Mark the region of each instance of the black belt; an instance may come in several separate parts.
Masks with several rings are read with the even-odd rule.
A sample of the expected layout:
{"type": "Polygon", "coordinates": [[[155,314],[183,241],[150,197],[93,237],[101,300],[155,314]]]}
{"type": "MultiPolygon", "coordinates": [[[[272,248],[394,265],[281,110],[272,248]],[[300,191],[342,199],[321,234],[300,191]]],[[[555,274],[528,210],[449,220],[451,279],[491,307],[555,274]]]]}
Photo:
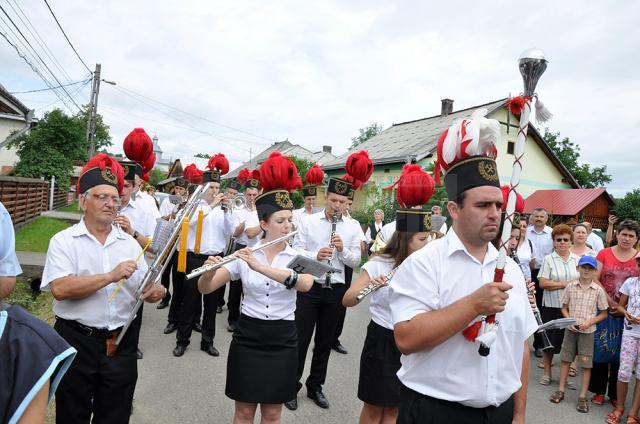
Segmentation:
{"type": "Polygon", "coordinates": [[[206,260],[208,257],[213,256],[222,256],[222,254],[220,253],[208,254],[204,254],[196,253],[188,251],[187,254],[189,256],[196,257],[194,258],[202,259],[206,260]]]}
{"type": "Polygon", "coordinates": [[[118,328],[113,330],[109,330],[105,328],[97,328],[84,325],[76,321],[71,320],[67,320],[59,317],[55,317],[59,322],[69,327],[75,331],[86,336],[99,338],[102,339],[108,339],[112,337],[121,331],[123,327],[118,328]]]}

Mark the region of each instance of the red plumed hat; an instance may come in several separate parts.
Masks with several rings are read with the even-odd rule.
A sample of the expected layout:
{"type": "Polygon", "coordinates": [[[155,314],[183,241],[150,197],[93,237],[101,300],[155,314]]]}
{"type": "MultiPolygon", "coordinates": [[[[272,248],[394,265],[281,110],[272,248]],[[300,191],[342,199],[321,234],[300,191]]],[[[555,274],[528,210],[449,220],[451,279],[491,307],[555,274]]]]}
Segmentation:
{"type": "Polygon", "coordinates": [[[367,182],[373,173],[374,167],[367,151],[362,150],[350,155],[347,160],[345,166],[346,172],[356,180],[360,181],[360,186],[367,182]]]}
{"type": "Polygon", "coordinates": [[[305,177],[305,181],[307,185],[316,186],[321,185],[324,179],[324,173],[319,165],[316,163],[306,172],[305,177]]]}
{"type": "MultiPolygon", "coordinates": [[[[524,213],[524,209],[525,203],[524,198],[518,193],[516,193],[516,197],[515,212],[522,214],[524,213]]],[[[511,187],[508,185],[503,185],[501,188],[503,196],[503,200],[502,211],[506,212],[507,205],[509,193],[511,187]]]]}
{"type": "Polygon", "coordinates": [[[123,146],[124,151],[127,158],[140,164],[143,164],[148,157],[153,154],[153,142],[143,128],[136,128],[128,134],[124,141],[123,146]]]}
{"type": "Polygon", "coordinates": [[[183,177],[188,180],[192,184],[202,184],[202,180],[203,172],[202,170],[198,169],[196,165],[192,163],[186,167],[183,172],[183,177]]]}
{"type": "Polygon", "coordinates": [[[353,190],[357,190],[362,187],[363,183],[362,181],[355,179],[352,175],[348,174],[344,174],[341,178],[343,180],[351,184],[353,190]]]}
{"type": "Polygon", "coordinates": [[[101,184],[110,185],[116,188],[121,195],[124,183],[124,171],[122,167],[116,160],[104,153],[99,153],[90,159],[80,172],[80,176],[77,185],[77,192],[80,194],[84,193],[91,188],[101,184]]]}
{"type": "Polygon", "coordinates": [[[290,159],[278,152],[272,152],[268,158],[260,167],[259,175],[262,188],[266,192],[279,189],[282,190],[292,191],[296,189],[297,181],[299,177],[297,169],[295,165],[290,159]]]}
{"type": "Polygon", "coordinates": [[[155,153],[152,153],[151,155],[146,158],[146,160],[141,163],[141,164],[143,168],[143,172],[146,174],[150,172],[152,170],[155,163],[156,159],[155,153]]]}
{"type": "Polygon", "coordinates": [[[251,177],[251,171],[247,168],[243,168],[245,169],[242,169],[238,172],[237,181],[244,185],[248,179],[249,180],[251,177]]]}
{"type": "Polygon", "coordinates": [[[217,153],[209,159],[207,167],[210,170],[215,170],[219,171],[220,175],[224,175],[228,173],[229,169],[229,162],[225,155],[221,153],[217,153]]]}
{"type": "Polygon", "coordinates": [[[435,187],[435,183],[432,177],[417,164],[405,164],[401,176],[397,183],[397,199],[400,206],[404,208],[409,208],[426,204],[433,195],[435,187]]]}

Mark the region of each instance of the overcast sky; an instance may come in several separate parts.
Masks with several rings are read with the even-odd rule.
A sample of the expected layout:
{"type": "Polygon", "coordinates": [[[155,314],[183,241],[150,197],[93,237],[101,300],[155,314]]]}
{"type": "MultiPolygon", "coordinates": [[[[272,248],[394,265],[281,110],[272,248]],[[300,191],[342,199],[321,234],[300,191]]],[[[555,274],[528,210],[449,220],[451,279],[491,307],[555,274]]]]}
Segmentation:
{"type": "MultiPolygon", "coordinates": [[[[358,129],[377,121],[384,126],[438,114],[442,97],[454,98],[454,109],[461,109],[519,93],[522,85],[516,62],[523,49],[536,46],[545,50],[550,63],[536,90],[555,116],[548,126],[581,146],[582,160],[594,165],[606,164],[614,179],[608,188],[617,197],[640,185],[638,145],[640,85],[640,30],[638,24],[640,1],[539,1],[535,2],[403,1],[185,1],[177,2],[48,0],[74,46],[91,69],[101,62],[103,78],[117,82],[116,88],[102,83],[98,109],[110,126],[115,150],[121,149],[122,140],[133,127],[143,126],[151,136],[157,135],[166,156],[181,157],[201,152],[224,153],[236,163],[284,138],[315,151],[331,144],[336,155],[345,152],[358,129]],[[199,119],[123,91],[128,89],[209,120],[199,119]]],[[[50,64],[62,82],[82,80],[88,73],[61,35],[43,1],[1,0],[0,4],[15,19],[19,16],[18,3],[70,78],[50,64]]],[[[0,37],[0,82],[10,91],[37,89],[44,84],[6,41],[0,37]]],[[[28,106],[42,114],[57,97],[47,92],[16,95],[28,106]]],[[[88,85],[76,93],[79,103],[89,101],[88,85]]],[[[6,33],[6,25],[0,20],[0,29],[6,33]]],[[[80,85],[67,88],[73,93],[80,85]]]]}

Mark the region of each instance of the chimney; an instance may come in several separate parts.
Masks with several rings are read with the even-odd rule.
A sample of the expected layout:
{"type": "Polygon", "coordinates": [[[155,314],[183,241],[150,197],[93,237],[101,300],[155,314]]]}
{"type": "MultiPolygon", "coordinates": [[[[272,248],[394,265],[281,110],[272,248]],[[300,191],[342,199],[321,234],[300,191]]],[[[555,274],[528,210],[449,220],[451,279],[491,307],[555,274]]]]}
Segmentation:
{"type": "Polygon", "coordinates": [[[322,151],[323,153],[327,153],[331,154],[332,150],[332,146],[328,145],[323,145],[322,147],[322,151]]]}
{"type": "Polygon", "coordinates": [[[450,114],[452,112],[453,108],[453,104],[454,100],[452,99],[446,99],[446,98],[441,100],[441,116],[446,116],[450,114]]]}

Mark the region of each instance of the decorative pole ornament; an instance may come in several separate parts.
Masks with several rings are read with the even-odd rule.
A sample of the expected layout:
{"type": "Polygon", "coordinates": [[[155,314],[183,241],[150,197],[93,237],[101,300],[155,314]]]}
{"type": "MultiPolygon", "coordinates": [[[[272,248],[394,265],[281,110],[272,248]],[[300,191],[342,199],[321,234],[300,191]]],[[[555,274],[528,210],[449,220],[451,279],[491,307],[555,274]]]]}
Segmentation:
{"type": "MultiPolygon", "coordinates": [[[[502,231],[498,257],[494,277],[494,282],[503,281],[507,254],[508,243],[513,225],[517,196],[517,188],[519,184],[522,171],[522,163],[530,118],[532,99],[536,98],[537,114],[541,108],[535,92],[538,81],[546,69],[548,62],[543,51],[536,48],[525,50],[518,60],[520,72],[522,76],[524,85],[524,93],[520,98],[524,100],[520,113],[519,129],[514,149],[514,157],[508,199],[506,209],[506,215],[502,231]]],[[[489,355],[491,346],[497,337],[495,315],[491,315],[483,319],[479,333],[475,340],[480,341],[479,354],[483,356],[489,355]]],[[[550,114],[544,108],[543,113],[548,114],[550,119],[550,114]]],[[[509,104],[511,98],[506,104],[512,110],[509,104]]]]}

